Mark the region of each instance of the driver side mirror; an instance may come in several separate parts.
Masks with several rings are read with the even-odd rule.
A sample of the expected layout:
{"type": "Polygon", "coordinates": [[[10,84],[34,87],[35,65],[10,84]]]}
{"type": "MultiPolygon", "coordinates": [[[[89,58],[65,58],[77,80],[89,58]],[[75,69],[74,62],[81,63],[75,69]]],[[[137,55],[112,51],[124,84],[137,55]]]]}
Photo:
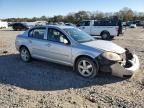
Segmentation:
{"type": "Polygon", "coordinates": [[[64,39],[63,43],[65,44],[69,44],[68,40],[66,39],[64,39]]]}

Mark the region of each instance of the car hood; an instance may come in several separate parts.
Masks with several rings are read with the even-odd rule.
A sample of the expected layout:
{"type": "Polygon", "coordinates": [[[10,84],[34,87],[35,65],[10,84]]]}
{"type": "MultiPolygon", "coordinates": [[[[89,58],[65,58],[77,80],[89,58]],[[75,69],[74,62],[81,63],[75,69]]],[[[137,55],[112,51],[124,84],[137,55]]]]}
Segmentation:
{"type": "Polygon", "coordinates": [[[100,49],[105,51],[114,52],[120,54],[124,53],[125,51],[125,49],[119,46],[112,42],[101,40],[96,40],[94,41],[82,43],[84,45],[98,49],[100,49]]]}

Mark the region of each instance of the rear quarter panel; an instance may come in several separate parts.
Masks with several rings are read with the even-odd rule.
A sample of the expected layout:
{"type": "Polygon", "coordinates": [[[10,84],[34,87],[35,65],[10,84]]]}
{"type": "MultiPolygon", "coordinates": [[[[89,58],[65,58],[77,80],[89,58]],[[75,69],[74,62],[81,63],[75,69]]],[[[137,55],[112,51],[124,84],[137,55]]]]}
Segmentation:
{"type": "Polygon", "coordinates": [[[91,35],[101,35],[102,32],[105,31],[109,32],[111,36],[117,36],[118,33],[117,28],[119,27],[115,26],[92,26],[91,29],[91,35]]]}
{"type": "Polygon", "coordinates": [[[22,34],[20,36],[19,34],[16,38],[15,45],[17,50],[20,51],[20,47],[23,46],[27,47],[30,52],[31,52],[31,50],[28,40],[28,36],[25,34],[26,35],[22,34]]]}

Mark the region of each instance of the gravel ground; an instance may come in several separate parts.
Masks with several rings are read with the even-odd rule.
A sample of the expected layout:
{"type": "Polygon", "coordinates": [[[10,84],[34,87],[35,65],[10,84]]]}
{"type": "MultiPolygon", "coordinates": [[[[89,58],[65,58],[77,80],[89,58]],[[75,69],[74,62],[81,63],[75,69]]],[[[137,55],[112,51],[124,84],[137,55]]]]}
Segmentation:
{"type": "Polygon", "coordinates": [[[34,60],[30,63],[23,63],[20,59],[18,53],[15,48],[15,43],[14,45],[16,35],[21,32],[16,31],[6,30],[0,30],[0,107],[3,108],[46,108],[106,108],[110,107],[114,108],[118,107],[123,108],[144,108],[144,48],[144,29],[140,28],[134,29],[128,29],[123,36],[117,37],[112,41],[124,47],[128,48],[139,56],[141,64],[140,71],[133,75],[133,77],[129,79],[123,79],[114,77],[107,73],[102,73],[94,79],[85,79],[81,77],[74,72],[73,72],[71,67],[67,67],[65,66],[43,61],[34,60]]]}

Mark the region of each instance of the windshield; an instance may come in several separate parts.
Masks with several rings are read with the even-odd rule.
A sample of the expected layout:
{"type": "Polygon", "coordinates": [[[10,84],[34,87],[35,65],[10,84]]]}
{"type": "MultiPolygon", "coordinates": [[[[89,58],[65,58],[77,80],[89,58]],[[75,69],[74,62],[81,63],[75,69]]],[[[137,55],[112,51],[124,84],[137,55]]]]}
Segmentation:
{"type": "Polygon", "coordinates": [[[64,31],[69,34],[72,38],[78,42],[82,43],[83,42],[94,41],[95,39],[86,33],[79,29],[73,28],[65,28],[64,31]]]}

